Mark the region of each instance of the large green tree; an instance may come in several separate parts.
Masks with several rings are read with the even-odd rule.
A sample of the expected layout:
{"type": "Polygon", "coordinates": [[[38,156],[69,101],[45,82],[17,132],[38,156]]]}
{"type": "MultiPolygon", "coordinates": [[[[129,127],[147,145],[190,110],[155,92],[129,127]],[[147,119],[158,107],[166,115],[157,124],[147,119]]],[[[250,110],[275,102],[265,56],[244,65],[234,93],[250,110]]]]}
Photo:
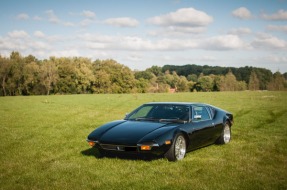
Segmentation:
{"type": "Polygon", "coordinates": [[[277,73],[274,73],[273,77],[271,81],[272,82],[269,82],[268,86],[268,90],[282,91],[287,89],[285,88],[286,84],[286,81],[284,77],[280,72],[275,72],[277,73]]]}
{"type": "Polygon", "coordinates": [[[236,91],[237,89],[237,81],[235,75],[233,74],[231,70],[225,75],[225,76],[222,81],[220,85],[220,90],[223,91],[236,91]]]}
{"type": "Polygon", "coordinates": [[[41,84],[45,87],[46,91],[46,94],[49,95],[51,90],[52,90],[53,86],[55,87],[58,79],[58,72],[56,64],[56,58],[52,57],[51,56],[50,60],[45,60],[42,64],[40,70],[41,68],[41,73],[40,78],[41,84]]]}
{"type": "Polygon", "coordinates": [[[7,94],[7,82],[8,80],[11,67],[10,59],[0,56],[0,75],[1,85],[2,89],[0,95],[6,96],[7,94]]]}
{"type": "Polygon", "coordinates": [[[50,57],[49,59],[39,60],[31,54],[23,58],[19,52],[11,52],[10,57],[2,57],[0,54],[0,95],[4,96],[9,95],[16,95],[59,94],[108,93],[134,93],[157,92],[168,92],[172,89],[176,89],[177,92],[183,92],[196,90],[199,91],[230,91],[247,90],[247,83],[250,90],[263,90],[268,88],[270,90],[283,90],[287,89],[286,76],[286,72],[283,76],[279,72],[272,75],[271,71],[266,69],[250,67],[234,68],[216,67],[192,65],[176,66],[163,66],[165,67],[153,66],[143,71],[132,71],[127,67],[111,59],[107,60],[97,60],[93,62],[89,58],[79,57],[68,58],[66,57],[50,57]]]}
{"type": "Polygon", "coordinates": [[[24,77],[23,81],[23,85],[24,89],[23,90],[23,94],[28,95],[41,94],[41,91],[39,91],[39,85],[40,77],[39,75],[40,71],[40,67],[36,62],[32,61],[24,65],[23,72],[23,77],[24,77]],[[38,90],[37,88],[38,86],[38,90]]]}
{"type": "Polygon", "coordinates": [[[200,86],[202,91],[209,92],[207,91],[212,91],[214,85],[213,84],[213,79],[209,76],[203,76],[203,75],[199,77],[198,82],[200,86]]]}
{"type": "MultiPolygon", "coordinates": [[[[96,78],[98,78],[97,73],[98,75],[101,70],[100,74],[102,75],[104,74],[106,78],[109,78],[110,84],[108,85],[104,85],[109,88],[105,90],[109,92],[110,93],[128,93],[132,92],[135,87],[136,89],[136,80],[132,71],[127,67],[123,65],[118,63],[114,60],[106,60],[100,61],[102,60],[96,60],[93,64],[94,73],[96,78]]],[[[102,79],[97,79],[95,80],[99,81],[102,79]]]]}
{"type": "Polygon", "coordinates": [[[255,71],[252,71],[250,77],[248,86],[249,90],[259,90],[260,86],[260,82],[255,71]]]}

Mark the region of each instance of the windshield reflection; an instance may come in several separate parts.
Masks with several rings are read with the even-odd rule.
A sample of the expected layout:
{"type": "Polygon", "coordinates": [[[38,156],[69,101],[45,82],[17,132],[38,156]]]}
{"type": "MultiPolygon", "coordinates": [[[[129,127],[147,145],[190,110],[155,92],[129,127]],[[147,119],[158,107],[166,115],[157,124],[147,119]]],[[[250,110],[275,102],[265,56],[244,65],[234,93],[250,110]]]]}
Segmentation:
{"type": "Polygon", "coordinates": [[[184,123],[190,121],[190,110],[189,106],[183,105],[163,104],[148,104],[140,107],[126,117],[127,120],[144,121],[168,122],[175,122],[184,123]]]}

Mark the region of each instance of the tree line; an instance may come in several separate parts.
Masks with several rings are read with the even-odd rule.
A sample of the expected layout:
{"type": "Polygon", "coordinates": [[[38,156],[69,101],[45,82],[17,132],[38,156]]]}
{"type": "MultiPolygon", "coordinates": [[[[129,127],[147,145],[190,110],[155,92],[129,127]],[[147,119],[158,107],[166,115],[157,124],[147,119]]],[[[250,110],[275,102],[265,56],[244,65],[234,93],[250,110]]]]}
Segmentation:
{"type": "Polygon", "coordinates": [[[75,57],[71,58],[63,57],[58,58],[54,57],[50,57],[49,59],[39,60],[32,55],[24,57],[18,52],[12,52],[9,57],[4,57],[0,55],[0,96],[33,95],[66,94],[105,93],[150,93],[176,91],[181,92],[206,91],[229,91],[252,90],[287,90],[287,84],[286,79],[287,73],[282,75],[279,71],[273,74],[270,70],[259,68],[248,67],[240,68],[229,68],[192,65],[178,66],[167,65],[162,67],[154,66],[143,71],[133,71],[129,68],[111,59],[105,60],[97,60],[93,61],[87,58],[81,57],[75,57]]]}

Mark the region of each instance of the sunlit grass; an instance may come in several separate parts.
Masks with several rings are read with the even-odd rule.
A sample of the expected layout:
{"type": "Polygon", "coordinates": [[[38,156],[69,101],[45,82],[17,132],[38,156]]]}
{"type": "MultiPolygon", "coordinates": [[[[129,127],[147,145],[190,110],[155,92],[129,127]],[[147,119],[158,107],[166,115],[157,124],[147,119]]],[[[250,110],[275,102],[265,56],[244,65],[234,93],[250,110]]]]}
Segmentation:
{"type": "Polygon", "coordinates": [[[192,189],[287,189],[287,92],[215,92],[209,93],[148,94],[82,95],[53,96],[15,97],[0,97],[0,189],[192,189]],[[169,162],[165,159],[156,159],[151,161],[114,158],[96,158],[85,141],[87,136],[93,129],[106,122],[123,118],[125,114],[131,111],[143,103],[154,101],[178,101],[205,102],[227,110],[234,114],[235,123],[232,129],[232,143],[222,146],[214,145],[188,153],[184,160],[175,163],[169,162]]]}

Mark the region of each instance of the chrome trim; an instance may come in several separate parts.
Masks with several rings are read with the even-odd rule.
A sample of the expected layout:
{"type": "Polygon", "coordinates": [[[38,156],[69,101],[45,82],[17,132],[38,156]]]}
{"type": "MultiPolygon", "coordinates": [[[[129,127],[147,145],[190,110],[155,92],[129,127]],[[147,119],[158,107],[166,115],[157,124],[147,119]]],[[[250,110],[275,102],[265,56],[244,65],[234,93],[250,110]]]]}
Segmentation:
{"type": "Polygon", "coordinates": [[[96,140],[96,141],[91,140],[87,139],[85,140],[88,142],[95,142],[97,144],[100,142],[96,140]]]}
{"type": "Polygon", "coordinates": [[[155,147],[159,147],[159,144],[155,143],[151,144],[146,143],[148,144],[137,144],[138,147],[139,145],[139,147],[143,145],[145,145],[155,147]]]}

